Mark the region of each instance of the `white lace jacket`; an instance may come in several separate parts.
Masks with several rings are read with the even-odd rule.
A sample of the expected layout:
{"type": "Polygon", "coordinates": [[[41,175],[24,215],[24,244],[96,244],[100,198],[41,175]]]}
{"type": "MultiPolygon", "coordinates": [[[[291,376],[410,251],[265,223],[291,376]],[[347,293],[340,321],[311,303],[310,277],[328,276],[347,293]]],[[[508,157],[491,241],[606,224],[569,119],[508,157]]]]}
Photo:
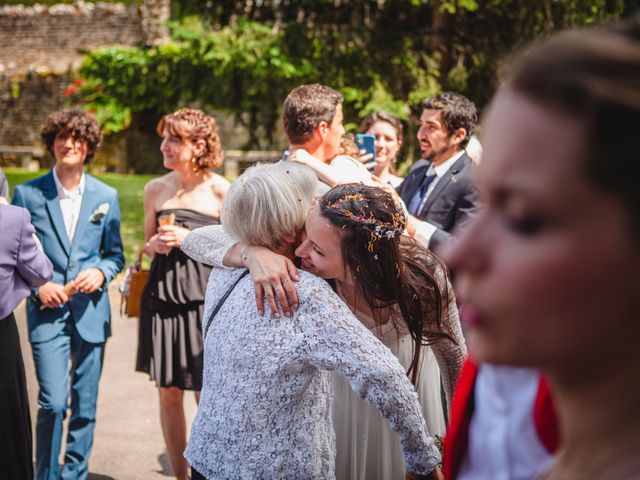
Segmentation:
{"type": "MultiPolygon", "coordinates": [[[[270,313],[260,317],[255,306],[251,277],[247,276],[241,280],[226,300],[211,324],[204,342],[204,376],[200,402],[185,455],[192,466],[208,479],[332,479],[335,475],[335,441],[331,417],[332,396],[328,371],[335,370],[344,376],[359,395],[377,407],[398,434],[402,443],[407,471],[423,474],[430,472],[440,462],[440,455],[432,439],[428,436],[416,394],[403,369],[393,354],[360,323],[324,280],[302,271],[297,287],[301,305],[291,318],[274,318],[270,313]]],[[[207,289],[203,327],[220,298],[242,273],[242,269],[227,270],[213,268],[207,289]]]]}
{"type": "MultiPolygon", "coordinates": [[[[459,373],[467,353],[465,341],[460,323],[458,311],[452,287],[444,271],[436,271],[436,277],[442,288],[446,286],[449,293],[448,305],[446,306],[448,319],[454,341],[442,339],[431,346],[437,361],[442,377],[447,403],[450,407],[451,399],[459,373]]],[[[190,232],[182,243],[182,248],[190,257],[199,262],[209,265],[226,268],[222,262],[230,246],[231,248],[238,240],[226,233],[221,225],[201,227],[190,232]]],[[[367,324],[367,318],[359,318],[363,323],[367,324]]],[[[396,314],[401,315],[399,308],[396,314]]]]}

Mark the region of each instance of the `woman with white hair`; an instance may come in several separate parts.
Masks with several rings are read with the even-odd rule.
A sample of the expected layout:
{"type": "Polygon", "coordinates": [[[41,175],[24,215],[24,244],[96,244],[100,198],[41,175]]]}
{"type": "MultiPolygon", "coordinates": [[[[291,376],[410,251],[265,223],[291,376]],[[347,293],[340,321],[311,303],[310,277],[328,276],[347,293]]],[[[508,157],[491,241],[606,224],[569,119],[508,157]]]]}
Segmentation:
{"type": "MultiPolygon", "coordinates": [[[[401,438],[408,478],[439,478],[439,453],[432,439],[428,436],[416,394],[401,365],[389,350],[355,318],[326,281],[302,271],[297,286],[301,306],[289,319],[270,314],[261,317],[252,298],[253,284],[245,269],[214,268],[207,290],[203,325],[204,347],[204,376],[200,403],[185,456],[192,466],[193,479],[212,478],[284,478],[335,479],[335,439],[331,418],[331,391],[329,370],[343,375],[357,393],[377,408],[401,438]]],[[[306,166],[284,163],[251,167],[232,185],[224,202],[222,224],[229,233],[246,243],[268,247],[292,259],[315,193],[316,177],[306,166]]]]}

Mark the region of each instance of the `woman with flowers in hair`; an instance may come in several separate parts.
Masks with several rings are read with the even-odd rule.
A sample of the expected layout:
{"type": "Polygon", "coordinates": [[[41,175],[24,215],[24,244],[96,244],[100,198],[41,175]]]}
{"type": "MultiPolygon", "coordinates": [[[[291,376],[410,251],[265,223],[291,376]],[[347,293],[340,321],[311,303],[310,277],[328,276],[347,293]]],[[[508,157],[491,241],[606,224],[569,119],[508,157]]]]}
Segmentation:
{"type": "MultiPolygon", "coordinates": [[[[417,397],[403,367],[389,350],[357,319],[326,282],[311,273],[301,271],[299,280],[300,308],[289,318],[279,318],[270,312],[262,317],[250,297],[254,287],[245,268],[226,269],[216,268],[207,288],[204,329],[204,374],[202,396],[185,455],[192,467],[192,479],[334,479],[336,448],[331,415],[332,389],[331,375],[341,376],[396,433],[401,443],[408,479],[439,479],[439,453],[434,441],[428,434],[417,397]]],[[[222,222],[228,232],[245,242],[270,248],[293,260],[309,209],[315,200],[317,178],[310,168],[293,163],[279,162],[250,167],[231,187],[224,203],[222,222]]],[[[189,249],[208,248],[208,244],[196,241],[189,249]]]]}
{"type": "MultiPolygon", "coordinates": [[[[406,217],[396,206],[391,196],[380,189],[359,184],[344,184],[336,187],[326,193],[309,213],[301,243],[294,253],[300,258],[302,269],[331,281],[336,291],[360,321],[397,356],[416,388],[430,434],[444,434],[440,379],[444,381],[444,391],[448,402],[466,351],[455,302],[445,267],[439,259],[403,233],[406,217]]],[[[351,392],[347,384],[337,377],[334,381],[333,417],[336,434],[336,478],[359,478],[374,479],[401,478],[404,473],[401,449],[397,438],[377,412],[351,392]]],[[[279,311],[274,299],[278,298],[285,314],[290,313],[288,297],[294,307],[298,301],[291,279],[298,277],[293,263],[265,248],[238,243],[219,227],[206,227],[189,234],[182,247],[189,255],[201,261],[228,266],[245,265],[252,271],[259,311],[263,309],[262,291],[275,313],[279,311]]]]}
{"type": "Polygon", "coordinates": [[[144,188],[144,202],[145,252],[153,258],[148,282],[142,294],[139,339],[136,370],[148,373],[159,389],[161,425],[169,459],[177,479],[188,479],[188,466],[182,455],[186,445],[186,424],[183,404],[184,390],[194,390],[198,402],[202,383],[202,344],[201,325],[206,287],[211,268],[190,259],[179,248],[185,236],[194,228],[219,223],[222,203],[230,184],[222,177],[209,170],[222,164],[223,156],[215,119],[199,110],[184,108],[161,118],[156,130],[163,138],[161,148],[164,166],[171,172],[151,181],[144,188]]]}

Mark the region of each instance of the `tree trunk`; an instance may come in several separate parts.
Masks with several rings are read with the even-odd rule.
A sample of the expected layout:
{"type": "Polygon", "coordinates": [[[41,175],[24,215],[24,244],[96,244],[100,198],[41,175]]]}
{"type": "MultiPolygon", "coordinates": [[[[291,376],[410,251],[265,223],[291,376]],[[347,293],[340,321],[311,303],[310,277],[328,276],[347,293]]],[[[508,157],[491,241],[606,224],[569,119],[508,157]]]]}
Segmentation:
{"type": "Polygon", "coordinates": [[[434,51],[438,52],[440,56],[439,62],[440,78],[440,84],[446,80],[447,76],[453,65],[452,51],[451,28],[452,18],[450,14],[442,10],[440,1],[434,2],[432,26],[432,40],[434,51]]]}

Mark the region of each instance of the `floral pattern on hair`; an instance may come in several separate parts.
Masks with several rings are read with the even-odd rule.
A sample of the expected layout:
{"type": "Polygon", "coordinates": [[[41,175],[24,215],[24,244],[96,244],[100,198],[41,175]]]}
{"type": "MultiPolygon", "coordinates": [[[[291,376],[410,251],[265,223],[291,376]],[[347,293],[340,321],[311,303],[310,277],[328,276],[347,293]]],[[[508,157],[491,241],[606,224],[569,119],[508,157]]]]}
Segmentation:
{"type": "MultiPolygon", "coordinates": [[[[391,221],[384,221],[374,216],[370,211],[366,212],[368,201],[364,194],[356,192],[357,193],[349,193],[334,201],[329,203],[321,202],[322,208],[334,210],[341,215],[353,219],[355,223],[360,224],[369,230],[369,239],[366,245],[367,250],[373,254],[376,242],[383,239],[390,240],[398,238],[404,232],[406,225],[406,216],[402,208],[390,201],[389,206],[393,209],[390,213],[391,221]],[[357,208],[361,213],[354,213],[351,209],[347,208],[347,204],[352,202],[360,205],[357,208]]],[[[388,193],[382,191],[378,194],[373,194],[375,196],[390,198],[388,193]]],[[[344,229],[346,225],[341,226],[344,229]]]]}

